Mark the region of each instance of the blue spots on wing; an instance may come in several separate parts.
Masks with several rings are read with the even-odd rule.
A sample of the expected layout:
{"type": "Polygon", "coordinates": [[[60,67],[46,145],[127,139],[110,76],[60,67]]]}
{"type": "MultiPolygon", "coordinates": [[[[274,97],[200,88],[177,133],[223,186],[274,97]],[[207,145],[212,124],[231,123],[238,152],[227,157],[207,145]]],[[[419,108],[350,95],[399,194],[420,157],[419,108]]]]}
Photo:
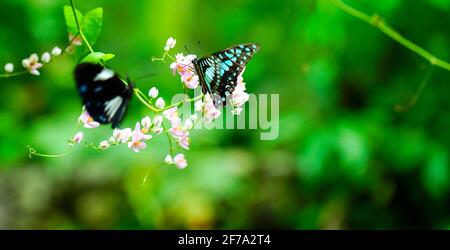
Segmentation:
{"type": "Polygon", "coordinates": [[[97,86],[94,90],[95,93],[98,92],[102,91],[103,87],[101,86],[97,86]]]}
{"type": "Polygon", "coordinates": [[[104,115],[100,115],[99,117],[99,121],[102,122],[106,122],[106,117],[104,115]]]}
{"type": "Polygon", "coordinates": [[[227,61],[220,64],[221,65],[221,69],[225,70],[226,71],[230,70],[229,69],[228,63],[232,64],[231,63],[228,59],[227,61]]]}
{"type": "Polygon", "coordinates": [[[87,84],[81,84],[79,87],[79,89],[80,93],[84,93],[87,92],[88,88],[87,84]]]}

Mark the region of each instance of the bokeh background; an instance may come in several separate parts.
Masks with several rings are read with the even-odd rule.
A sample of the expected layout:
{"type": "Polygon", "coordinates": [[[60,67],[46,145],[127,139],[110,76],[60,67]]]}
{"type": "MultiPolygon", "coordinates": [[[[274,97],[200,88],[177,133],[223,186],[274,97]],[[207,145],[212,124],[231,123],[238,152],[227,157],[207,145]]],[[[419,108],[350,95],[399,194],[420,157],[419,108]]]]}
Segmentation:
{"type": "MultiPolygon", "coordinates": [[[[267,0],[193,1],[96,0],[75,2],[82,13],[99,6],[104,8],[103,28],[94,50],[117,54],[108,64],[131,78],[157,72],[157,77],[143,79],[136,84],[145,92],[155,85],[166,99],[182,91],[178,78],[171,75],[167,64],[150,62],[150,57],[161,55],[166,40],[171,35],[179,41],[175,51],[184,52],[184,44],[200,56],[241,42],[259,42],[263,48],[248,65],[245,77],[249,93],[272,93],[280,95],[280,133],[277,140],[260,142],[258,130],[197,130],[192,133],[192,147],[186,154],[190,166],[183,170],[158,165],[168,152],[166,138],[156,138],[145,151],[135,154],[124,145],[99,152],[81,146],[64,158],[28,158],[27,144],[44,153],[60,153],[65,151],[81,105],[75,89],[72,73],[78,59],[68,55],[58,58],[42,69],[40,77],[29,75],[0,80],[0,228],[9,229],[401,229],[407,228],[446,229],[450,227],[449,197],[450,109],[450,72],[435,67],[424,93],[409,112],[396,112],[393,107],[409,100],[425,76],[429,63],[366,24],[344,13],[325,0],[271,1],[267,0]],[[143,186],[143,178],[148,170],[148,180],[143,186]]],[[[69,1],[35,0],[2,0],[0,11],[0,63],[13,62],[19,70],[21,59],[34,52],[41,54],[68,42],[62,9],[69,1]]],[[[368,13],[378,13],[398,31],[444,60],[450,60],[450,2],[446,0],[349,0],[345,2],[368,13]]],[[[130,126],[149,112],[134,98],[123,126],[130,126]]],[[[85,132],[88,140],[99,141],[109,137],[111,129],[107,126],[85,132]]]]}

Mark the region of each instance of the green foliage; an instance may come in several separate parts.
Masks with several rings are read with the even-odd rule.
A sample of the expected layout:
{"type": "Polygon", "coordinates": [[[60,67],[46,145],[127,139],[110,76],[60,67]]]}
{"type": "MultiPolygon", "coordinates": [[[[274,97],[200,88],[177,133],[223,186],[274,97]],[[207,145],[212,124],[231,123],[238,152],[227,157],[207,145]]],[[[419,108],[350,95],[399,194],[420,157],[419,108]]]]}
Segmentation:
{"type": "Polygon", "coordinates": [[[115,55],[110,53],[104,54],[106,53],[99,52],[95,52],[89,54],[81,60],[81,63],[85,63],[87,62],[96,64],[102,62],[102,63],[111,59],[115,57],[115,55]]]}
{"type": "Polygon", "coordinates": [[[83,23],[84,18],[83,14],[78,10],[76,9],[75,11],[77,19],[75,19],[75,15],[73,14],[73,10],[71,6],[66,5],[63,9],[65,20],[66,25],[67,29],[68,32],[74,35],[78,33],[78,28],[76,20],[78,20],[81,29],[83,27],[84,21],[83,23]]]}
{"type": "Polygon", "coordinates": [[[90,43],[93,46],[96,42],[102,28],[103,13],[103,9],[101,8],[96,8],[86,13],[84,17],[83,22],[82,29],[84,33],[86,38],[90,43]]]}

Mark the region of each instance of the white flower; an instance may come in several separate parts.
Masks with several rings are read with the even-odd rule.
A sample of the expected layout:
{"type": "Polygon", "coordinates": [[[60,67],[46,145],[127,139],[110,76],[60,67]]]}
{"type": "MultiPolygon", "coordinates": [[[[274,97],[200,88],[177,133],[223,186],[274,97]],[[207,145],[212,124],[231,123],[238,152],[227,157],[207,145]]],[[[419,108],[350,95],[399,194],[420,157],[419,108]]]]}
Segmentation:
{"type": "Polygon", "coordinates": [[[155,106],[158,108],[163,108],[165,106],[165,102],[163,98],[161,97],[159,97],[156,101],[155,106]]]}
{"type": "Polygon", "coordinates": [[[146,132],[147,134],[151,125],[151,120],[149,116],[144,117],[141,121],[142,127],[141,132],[145,134],[146,132]]]}
{"type": "Polygon", "coordinates": [[[174,157],[173,158],[174,163],[179,169],[183,169],[187,167],[187,160],[185,158],[184,154],[178,154],[174,157]]]}
{"type": "Polygon", "coordinates": [[[116,140],[121,143],[123,143],[127,142],[132,135],[132,131],[130,128],[126,128],[121,130],[119,129],[115,129],[113,132],[113,138],[115,142],[116,140]]]}
{"type": "Polygon", "coordinates": [[[184,128],[188,130],[191,130],[193,127],[193,123],[191,119],[187,119],[185,122],[184,128]]]}
{"type": "Polygon", "coordinates": [[[197,100],[199,101],[196,101],[194,105],[195,109],[195,111],[200,112],[203,110],[203,106],[204,104],[202,100],[197,100]]]}
{"type": "Polygon", "coordinates": [[[105,140],[105,141],[100,142],[99,144],[99,148],[101,149],[105,149],[109,148],[110,144],[109,142],[105,140]]]}
{"type": "Polygon", "coordinates": [[[166,45],[164,48],[164,49],[166,52],[175,47],[176,43],[176,39],[175,39],[172,37],[171,37],[167,40],[166,45]]]}
{"type": "Polygon", "coordinates": [[[149,91],[148,95],[152,98],[153,98],[153,99],[157,97],[159,93],[159,91],[156,87],[152,87],[149,91]]]}
{"type": "Polygon", "coordinates": [[[10,63],[6,63],[8,64],[5,64],[4,69],[7,73],[12,73],[14,70],[14,64],[10,63]]]}
{"type": "Polygon", "coordinates": [[[51,52],[51,53],[53,56],[57,56],[61,55],[62,51],[59,47],[54,47],[51,52]]]}
{"type": "Polygon", "coordinates": [[[153,121],[154,127],[161,127],[163,119],[164,118],[160,115],[159,115],[155,117],[153,121]]]}
{"type": "Polygon", "coordinates": [[[173,164],[174,160],[173,162],[173,159],[171,155],[167,155],[165,158],[164,162],[168,164],[173,164]]]}
{"type": "Polygon", "coordinates": [[[22,63],[23,67],[27,69],[31,74],[36,75],[40,75],[40,72],[37,70],[43,66],[40,62],[39,64],[39,59],[38,55],[34,53],[35,54],[30,55],[30,57],[22,60],[22,63]]]}
{"type": "Polygon", "coordinates": [[[43,53],[41,57],[41,61],[45,63],[49,63],[51,59],[51,57],[50,53],[46,52],[44,53],[43,53]]]}
{"type": "Polygon", "coordinates": [[[73,143],[78,144],[81,142],[84,136],[83,132],[77,132],[74,136],[72,140],[73,143]]]}

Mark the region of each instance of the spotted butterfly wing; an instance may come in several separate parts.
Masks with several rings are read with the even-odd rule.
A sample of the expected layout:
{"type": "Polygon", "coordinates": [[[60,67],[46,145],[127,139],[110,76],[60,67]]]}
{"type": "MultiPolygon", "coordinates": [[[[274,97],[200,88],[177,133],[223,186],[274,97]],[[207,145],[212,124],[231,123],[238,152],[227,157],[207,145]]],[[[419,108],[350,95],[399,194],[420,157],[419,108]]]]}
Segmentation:
{"type": "Polygon", "coordinates": [[[118,127],[125,113],[130,99],[132,95],[132,88],[131,84],[126,85],[120,80],[119,76],[109,69],[97,64],[83,63],[77,66],[74,73],[78,92],[87,111],[94,120],[102,124],[112,123],[112,128],[118,127]]]}
{"type": "Polygon", "coordinates": [[[205,94],[209,93],[217,107],[226,105],[226,100],[228,95],[232,94],[236,86],[238,77],[254,54],[259,51],[260,47],[258,44],[250,43],[248,44],[243,44],[219,51],[203,58],[193,61],[194,66],[202,87],[202,92],[205,94]]]}

